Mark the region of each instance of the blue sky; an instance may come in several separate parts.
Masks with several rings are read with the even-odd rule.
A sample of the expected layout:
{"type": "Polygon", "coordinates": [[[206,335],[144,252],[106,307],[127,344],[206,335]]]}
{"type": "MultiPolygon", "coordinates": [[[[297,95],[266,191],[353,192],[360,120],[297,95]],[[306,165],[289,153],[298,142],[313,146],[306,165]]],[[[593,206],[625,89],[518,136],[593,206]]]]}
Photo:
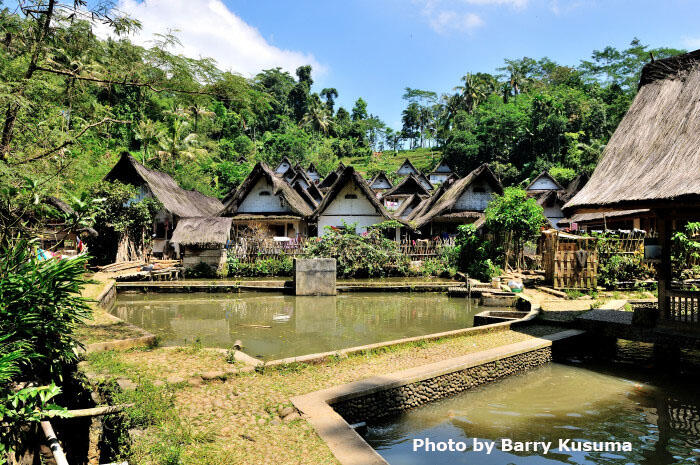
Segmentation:
{"type": "Polygon", "coordinates": [[[140,19],[145,26],[136,41],[145,42],[153,32],[163,32],[168,28],[178,29],[183,45],[182,53],[194,56],[212,56],[225,68],[250,76],[260,69],[278,65],[293,72],[297,65],[309,63],[314,66],[315,90],[333,86],[340,92],[339,103],[349,109],[358,96],[366,99],[369,111],[393,127],[400,126],[400,114],[404,106],[401,96],[406,86],[441,92],[450,91],[466,72],[493,72],[507,58],[547,56],[563,64],[575,65],[595,50],[610,45],[624,49],[635,35],[648,45],[695,49],[700,48],[700,30],[697,26],[700,4],[697,0],[646,1],[618,0],[327,0],[149,0],[144,3],[136,0],[118,0],[118,8],[140,19]]]}

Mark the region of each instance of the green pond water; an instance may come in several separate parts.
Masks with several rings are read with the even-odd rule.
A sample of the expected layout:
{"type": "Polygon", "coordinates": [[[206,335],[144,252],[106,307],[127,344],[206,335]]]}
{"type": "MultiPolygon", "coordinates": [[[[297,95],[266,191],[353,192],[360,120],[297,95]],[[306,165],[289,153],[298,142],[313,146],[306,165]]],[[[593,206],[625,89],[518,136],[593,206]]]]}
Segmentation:
{"type": "Polygon", "coordinates": [[[618,465],[636,464],[655,465],[700,463],[700,395],[696,384],[679,377],[662,378],[646,372],[642,375],[629,372],[623,367],[592,369],[574,365],[553,363],[410,411],[368,427],[364,438],[392,465],[433,465],[462,464],[495,465],[603,464],[618,465]],[[573,442],[586,443],[613,441],[630,442],[631,451],[585,451],[567,450],[573,442]],[[426,438],[436,442],[456,441],[466,443],[464,451],[430,452],[421,447],[414,451],[414,440],[426,438]],[[549,453],[504,450],[502,438],[523,442],[553,442],[549,453]],[[474,440],[495,443],[491,453],[475,450],[474,440]],[[561,448],[558,440],[571,440],[561,448]]]}
{"type": "Polygon", "coordinates": [[[473,316],[484,309],[465,298],[452,298],[440,293],[354,293],[323,297],[306,297],[260,292],[245,292],[232,294],[209,294],[205,293],[185,294],[119,294],[112,311],[115,315],[160,336],[163,345],[187,345],[199,340],[206,347],[230,348],[237,339],[243,341],[245,353],[268,360],[321,352],[473,326],[473,316]]]}

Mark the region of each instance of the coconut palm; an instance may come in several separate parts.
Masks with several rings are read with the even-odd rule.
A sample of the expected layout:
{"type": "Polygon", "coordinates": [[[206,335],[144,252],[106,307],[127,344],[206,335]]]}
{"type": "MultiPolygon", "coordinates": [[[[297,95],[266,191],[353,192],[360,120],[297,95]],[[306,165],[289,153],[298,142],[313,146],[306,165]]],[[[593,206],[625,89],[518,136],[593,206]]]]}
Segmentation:
{"type": "Polygon", "coordinates": [[[206,149],[199,147],[199,142],[195,133],[188,133],[189,123],[182,120],[176,119],[169,133],[161,135],[158,140],[160,149],[157,153],[162,166],[169,158],[171,165],[174,166],[176,162],[182,159],[194,160],[198,157],[207,153],[206,149]]]}
{"type": "Polygon", "coordinates": [[[306,113],[301,120],[301,125],[307,127],[311,127],[313,130],[327,134],[331,127],[332,122],[330,117],[326,108],[318,102],[314,100],[310,100],[310,104],[306,113]]]}
{"type": "Polygon", "coordinates": [[[139,122],[134,131],[135,139],[142,141],[142,160],[144,164],[148,155],[148,149],[149,145],[157,143],[160,138],[163,137],[163,132],[159,125],[150,119],[146,119],[139,122]]]}

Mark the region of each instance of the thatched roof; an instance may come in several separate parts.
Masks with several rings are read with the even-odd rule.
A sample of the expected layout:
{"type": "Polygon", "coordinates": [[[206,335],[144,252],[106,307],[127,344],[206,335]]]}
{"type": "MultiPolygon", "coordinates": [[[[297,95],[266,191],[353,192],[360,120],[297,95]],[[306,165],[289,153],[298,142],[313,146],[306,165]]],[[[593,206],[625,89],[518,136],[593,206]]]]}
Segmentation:
{"type": "Polygon", "coordinates": [[[423,197],[413,194],[402,202],[398,209],[393,212],[394,217],[399,218],[405,218],[419,205],[423,201],[423,197]],[[404,214],[409,207],[413,209],[412,210],[404,214]]]}
{"type": "Polygon", "coordinates": [[[433,219],[440,216],[456,213],[453,209],[457,201],[466,189],[477,180],[483,180],[489,184],[497,194],[502,194],[503,190],[500,183],[487,164],[483,164],[474,170],[465,177],[445,187],[441,186],[435,194],[425,203],[419,206],[408,218],[418,227],[421,227],[433,219]]]}
{"type": "Polygon", "coordinates": [[[394,219],[385,209],[365,180],[360,174],[356,172],[352,166],[348,166],[339,174],[338,178],[327,193],[313,214],[311,219],[316,220],[334,200],[343,188],[349,182],[353,182],[365,196],[369,202],[373,205],[377,212],[387,220],[394,219]]]}
{"type": "Polygon", "coordinates": [[[582,173],[575,177],[569,184],[563,193],[561,193],[561,199],[566,203],[572,198],[585,186],[589,179],[588,175],[582,173]]]}
{"type": "Polygon", "coordinates": [[[651,210],[647,209],[637,209],[633,210],[622,210],[603,212],[580,213],[574,215],[570,218],[563,219],[558,222],[558,226],[568,226],[574,223],[582,223],[594,221],[594,222],[601,221],[605,218],[612,218],[619,219],[627,217],[631,217],[632,218],[640,216],[646,216],[651,214],[651,210]]]}
{"type": "Polygon", "coordinates": [[[146,168],[125,151],[117,163],[105,177],[105,181],[119,181],[125,184],[136,185],[146,185],[151,192],[163,205],[166,210],[179,217],[194,217],[215,216],[223,208],[223,204],[217,199],[205,195],[193,190],[189,191],[181,188],[172,177],[164,173],[146,168]]]}
{"type": "Polygon", "coordinates": [[[580,212],[600,210],[679,207],[700,204],[700,104],[700,49],[690,53],[660,60],[645,65],[642,71],[639,90],[632,104],[605,148],[600,161],[587,185],[564,206],[567,212],[580,212]]]}
{"type": "Polygon", "coordinates": [[[404,175],[404,174],[400,172],[406,169],[412,170],[412,174],[418,174],[419,172],[408,158],[406,158],[402,164],[399,167],[396,172],[397,174],[404,175]]]}
{"type": "Polygon", "coordinates": [[[318,188],[321,189],[326,189],[331,187],[335,182],[338,178],[338,171],[332,171],[318,184],[318,188]]]}
{"type": "Polygon", "coordinates": [[[292,184],[293,188],[297,193],[306,203],[313,211],[318,205],[318,202],[313,198],[306,187],[297,180],[297,181],[292,184]]]}
{"type": "Polygon", "coordinates": [[[305,171],[305,173],[309,179],[313,181],[317,181],[321,178],[320,174],[315,166],[313,162],[309,164],[309,165],[305,171]]]}
{"type": "Polygon", "coordinates": [[[291,162],[286,155],[285,155],[275,169],[274,172],[279,175],[284,174],[293,166],[291,162]],[[289,168],[284,168],[285,163],[288,167],[289,168]]]}
{"type": "Polygon", "coordinates": [[[307,191],[311,196],[317,203],[321,201],[323,199],[323,195],[321,191],[318,188],[315,183],[311,183],[308,188],[306,188],[307,191]]]}
{"type": "Polygon", "coordinates": [[[75,212],[73,208],[70,205],[58,198],[53,196],[47,196],[43,199],[43,203],[50,206],[54,208],[60,212],[66,215],[73,215],[75,212]]]}
{"type": "Polygon", "coordinates": [[[543,190],[564,190],[563,186],[552,176],[545,170],[540,173],[525,189],[527,191],[535,191],[535,192],[543,190]],[[534,186],[537,182],[544,179],[549,181],[556,187],[553,189],[539,189],[534,186]]]}
{"type": "Polygon", "coordinates": [[[309,205],[297,192],[292,186],[283,179],[275,175],[273,171],[263,163],[257,163],[249,175],[241,184],[234,194],[225,205],[221,212],[222,215],[230,216],[235,214],[243,201],[261,178],[265,178],[268,183],[273,186],[272,194],[282,196],[291,210],[298,215],[302,217],[307,217],[312,214],[312,209],[309,205]]]}
{"type": "Polygon", "coordinates": [[[418,194],[419,195],[430,195],[428,190],[415,175],[411,174],[407,176],[398,184],[384,192],[383,196],[384,198],[394,196],[418,194]]]}
{"type": "Polygon", "coordinates": [[[434,190],[434,187],[430,181],[423,172],[419,172],[416,176],[426,190],[430,191],[434,190]]]}
{"type": "Polygon", "coordinates": [[[389,188],[393,187],[393,184],[384,171],[379,171],[372,179],[369,183],[369,184],[372,189],[386,189],[383,187],[379,187],[374,185],[382,182],[386,182],[389,186],[389,188]]]}
{"type": "Polygon", "coordinates": [[[454,171],[447,162],[443,159],[437,165],[430,174],[446,174],[453,173],[454,171]]]}
{"type": "Polygon", "coordinates": [[[227,243],[230,237],[232,218],[228,217],[196,217],[192,218],[181,218],[178,222],[170,242],[178,243],[185,246],[189,245],[200,246],[216,245],[223,246],[227,243]]]}

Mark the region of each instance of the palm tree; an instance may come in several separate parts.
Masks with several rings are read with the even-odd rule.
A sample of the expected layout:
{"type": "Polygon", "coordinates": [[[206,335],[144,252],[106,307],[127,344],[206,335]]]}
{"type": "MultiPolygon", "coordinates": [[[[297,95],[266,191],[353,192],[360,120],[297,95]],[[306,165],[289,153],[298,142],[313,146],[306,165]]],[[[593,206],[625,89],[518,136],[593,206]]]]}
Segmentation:
{"type": "Polygon", "coordinates": [[[327,109],[331,115],[333,115],[335,98],[339,96],[337,89],[333,88],[323,88],[320,94],[325,98],[325,104],[327,109]]]}
{"type": "Polygon", "coordinates": [[[165,165],[165,160],[168,158],[173,166],[179,159],[186,158],[189,160],[193,160],[199,156],[206,154],[206,149],[200,148],[196,133],[186,133],[189,126],[188,122],[176,119],[173,123],[170,133],[161,135],[158,141],[161,150],[157,152],[161,165],[165,165]]]}
{"type": "Polygon", "coordinates": [[[313,130],[327,134],[331,127],[332,121],[328,113],[327,109],[318,102],[311,100],[307,112],[303,117],[300,123],[303,126],[312,128],[313,130]]]}
{"type": "Polygon", "coordinates": [[[142,141],[142,160],[144,164],[148,155],[148,148],[152,143],[156,143],[163,136],[163,132],[157,123],[149,119],[147,119],[139,122],[134,131],[135,139],[142,141]]]}

